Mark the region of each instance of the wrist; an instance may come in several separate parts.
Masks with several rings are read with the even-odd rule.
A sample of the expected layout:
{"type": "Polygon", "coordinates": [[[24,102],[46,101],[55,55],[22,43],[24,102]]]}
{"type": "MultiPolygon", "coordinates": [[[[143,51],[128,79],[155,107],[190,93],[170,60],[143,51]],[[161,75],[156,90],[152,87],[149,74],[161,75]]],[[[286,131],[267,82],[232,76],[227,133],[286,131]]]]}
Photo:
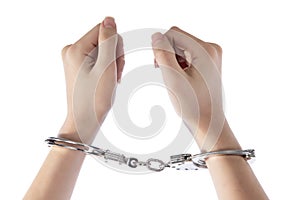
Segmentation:
{"type": "Polygon", "coordinates": [[[207,136],[207,127],[206,129],[200,126],[198,130],[199,130],[195,135],[195,139],[200,149],[204,152],[211,151],[230,150],[239,150],[242,148],[241,147],[234,135],[226,119],[225,120],[224,125],[218,137],[216,137],[216,139],[209,148],[203,149],[204,144],[209,136],[207,136]]]}
{"type": "Polygon", "coordinates": [[[62,126],[59,131],[58,136],[58,137],[67,139],[78,142],[82,142],[78,134],[75,123],[72,117],[69,117],[67,116],[62,126]]]}
{"type": "Polygon", "coordinates": [[[240,150],[242,149],[239,143],[233,133],[227,121],[227,119],[224,124],[224,126],[221,134],[218,140],[212,149],[214,151],[221,150],[225,150],[229,149],[232,150],[240,150]]]}
{"type": "Polygon", "coordinates": [[[80,121],[82,122],[75,121],[73,115],[68,114],[62,126],[59,131],[58,136],[58,137],[68,139],[77,142],[79,142],[87,144],[91,144],[96,136],[97,133],[99,129],[105,118],[105,116],[97,117],[101,119],[92,120],[91,120],[84,118],[85,119],[80,121]],[[77,125],[79,125],[78,129],[77,125]]]}

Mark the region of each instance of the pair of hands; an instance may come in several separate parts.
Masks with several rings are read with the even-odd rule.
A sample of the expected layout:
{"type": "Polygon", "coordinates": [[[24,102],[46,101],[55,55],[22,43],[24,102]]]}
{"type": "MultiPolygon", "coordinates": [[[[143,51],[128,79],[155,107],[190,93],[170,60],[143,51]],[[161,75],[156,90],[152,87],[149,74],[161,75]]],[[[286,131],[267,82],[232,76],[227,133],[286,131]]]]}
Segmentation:
{"type": "MultiPolygon", "coordinates": [[[[174,108],[181,117],[191,131],[202,151],[241,149],[226,120],[222,108],[221,73],[221,49],[218,45],[205,42],[173,26],[166,34],[157,33],[152,36],[152,42],[155,59],[162,73],[164,81],[174,108]]],[[[111,107],[113,103],[117,83],[121,78],[124,65],[124,60],[122,38],[117,34],[116,25],[113,18],[106,17],[103,22],[95,27],[74,44],[65,47],[62,51],[66,80],[67,90],[68,112],[66,120],[59,133],[59,137],[90,144],[96,135],[97,131],[111,107]]],[[[64,150],[64,148],[53,148],[50,152],[42,167],[27,193],[24,199],[69,199],[71,195],[85,155],[72,151],[64,150]]],[[[217,192],[220,199],[268,199],[250,167],[242,156],[213,156],[205,161],[209,170],[217,192]]]]}
{"type": "MultiPolygon", "coordinates": [[[[166,87],[175,110],[182,118],[194,136],[199,146],[207,150],[211,148],[218,135],[222,130],[224,122],[224,115],[222,107],[222,102],[221,79],[220,75],[221,71],[222,50],[217,44],[209,43],[203,41],[176,27],[173,27],[164,34],[156,33],[152,36],[152,43],[156,64],[161,70],[166,87]],[[211,141],[206,139],[209,134],[213,135],[211,141]]],[[[67,93],[68,111],[65,122],[60,131],[59,136],[75,140],[81,140],[88,144],[92,142],[98,129],[112,106],[117,84],[121,79],[123,68],[125,64],[122,37],[118,35],[114,19],[110,17],[106,17],[101,24],[96,26],[75,43],[64,47],[62,51],[62,55],[65,73],[67,93]],[[79,139],[78,132],[81,133],[79,139]]]]}

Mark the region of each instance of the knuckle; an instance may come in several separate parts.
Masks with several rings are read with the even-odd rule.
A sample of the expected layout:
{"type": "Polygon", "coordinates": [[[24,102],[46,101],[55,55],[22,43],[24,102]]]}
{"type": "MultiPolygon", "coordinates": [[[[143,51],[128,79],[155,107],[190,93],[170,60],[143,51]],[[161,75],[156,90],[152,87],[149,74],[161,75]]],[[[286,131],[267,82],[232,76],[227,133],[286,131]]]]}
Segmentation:
{"type": "Polygon", "coordinates": [[[179,27],[175,26],[172,26],[164,35],[169,38],[171,38],[175,36],[176,34],[177,36],[179,31],[180,32],[181,31],[179,27]]]}
{"type": "Polygon", "coordinates": [[[180,28],[176,26],[172,26],[164,35],[169,38],[171,38],[177,35],[178,36],[181,31],[181,29],[180,28]]]}
{"type": "Polygon", "coordinates": [[[77,54],[81,52],[81,47],[75,44],[71,44],[73,45],[68,45],[63,48],[62,51],[62,56],[64,57],[69,56],[73,57],[71,56],[79,55],[77,54]]]}
{"type": "Polygon", "coordinates": [[[209,44],[210,45],[205,45],[205,49],[209,55],[213,58],[217,58],[219,55],[219,53],[217,49],[213,46],[209,44]]]}
{"type": "Polygon", "coordinates": [[[64,57],[69,49],[72,45],[66,45],[66,46],[62,48],[61,53],[62,57],[64,57]]]}
{"type": "Polygon", "coordinates": [[[211,46],[215,49],[218,54],[222,54],[223,51],[221,46],[215,43],[210,43],[211,46]]]}
{"type": "Polygon", "coordinates": [[[180,28],[176,26],[173,26],[169,29],[172,30],[176,30],[176,31],[180,30],[180,28]]]}

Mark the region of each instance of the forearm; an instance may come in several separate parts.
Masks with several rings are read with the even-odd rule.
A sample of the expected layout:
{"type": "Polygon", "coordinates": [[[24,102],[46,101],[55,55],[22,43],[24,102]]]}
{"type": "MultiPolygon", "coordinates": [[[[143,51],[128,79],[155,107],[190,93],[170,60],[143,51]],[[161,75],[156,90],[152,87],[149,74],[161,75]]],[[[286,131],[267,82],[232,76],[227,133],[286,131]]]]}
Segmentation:
{"type": "Polygon", "coordinates": [[[250,167],[243,157],[237,156],[215,156],[215,157],[208,158],[206,162],[217,192],[218,196],[220,200],[261,200],[268,199],[266,195],[250,167]]]}
{"type": "Polygon", "coordinates": [[[45,200],[49,199],[62,200],[70,199],[71,195],[81,168],[83,162],[85,157],[84,153],[58,147],[52,147],[38,174],[27,192],[24,199],[28,199],[32,200],[41,199],[45,200]]]}
{"type": "MultiPolygon", "coordinates": [[[[248,163],[243,157],[239,156],[212,156],[206,160],[206,163],[216,189],[219,199],[226,200],[263,200],[268,198],[248,163]]],[[[212,151],[224,150],[235,149],[242,149],[233,134],[227,122],[226,122],[223,129],[222,133],[217,143],[212,151]]]]}

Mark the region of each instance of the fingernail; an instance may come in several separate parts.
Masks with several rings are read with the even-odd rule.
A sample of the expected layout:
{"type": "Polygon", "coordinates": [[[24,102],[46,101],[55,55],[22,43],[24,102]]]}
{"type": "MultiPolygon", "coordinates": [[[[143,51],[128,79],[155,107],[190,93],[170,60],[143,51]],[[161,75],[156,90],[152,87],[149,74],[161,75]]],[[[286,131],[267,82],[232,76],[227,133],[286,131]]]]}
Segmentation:
{"type": "Polygon", "coordinates": [[[152,44],[154,44],[162,39],[163,39],[164,35],[158,32],[152,35],[152,44]]]}
{"type": "Polygon", "coordinates": [[[119,84],[121,83],[121,79],[120,77],[117,81],[118,85],[119,84]]]}
{"type": "Polygon", "coordinates": [[[115,21],[113,17],[107,17],[103,20],[103,24],[105,28],[115,28],[116,26],[115,21]]]}
{"type": "Polygon", "coordinates": [[[185,58],[177,54],[176,53],[176,58],[178,62],[178,63],[184,71],[186,69],[189,67],[189,63],[187,62],[185,58]]]}

